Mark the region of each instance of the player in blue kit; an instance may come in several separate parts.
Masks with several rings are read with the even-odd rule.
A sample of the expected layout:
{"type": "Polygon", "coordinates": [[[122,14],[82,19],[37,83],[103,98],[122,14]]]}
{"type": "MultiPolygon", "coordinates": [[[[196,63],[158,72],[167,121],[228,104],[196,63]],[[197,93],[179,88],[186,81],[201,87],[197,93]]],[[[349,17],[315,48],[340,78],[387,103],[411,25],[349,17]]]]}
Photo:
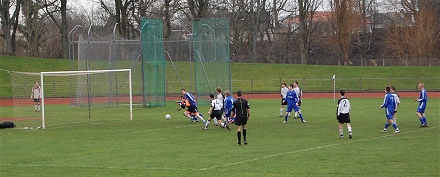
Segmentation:
{"type": "Polygon", "coordinates": [[[287,123],[288,118],[293,109],[296,112],[298,112],[298,116],[301,120],[302,123],[306,123],[307,121],[304,120],[300,110],[298,106],[298,97],[296,93],[293,88],[294,88],[294,85],[290,83],[288,88],[289,90],[286,95],[287,106],[285,118],[283,123],[287,123]]]}
{"type": "MultiPolygon", "coordinates": [[[[197,102],[195,98],[192,94],[188,92],[183,88],[182,87],[181,92],[183,96],[188,101],[192,108],[193,109],[197,110],[197,102]]],[[[200,118],[201,117],[203,117],[203,115],[204,114],[200,113],[200,117],[199,116],[194,116],[192,120],[193,121],[199,121],[200,118]]],[[[204,122],[206,121],[202,118],[201,120],[204,122]]]]}
{"type": "Polygon", "coordinates": [[[188,92],[183,88],[181,90],[182,95],[186,98],[185,99],[189,101],[192,106],[197,106],[197,102],[195,98],[192,94],[188,92]]]}
{"type": "Polygon", "coordinates": [[[425,89],[424,87],[424,83],[419,83],[418,86],[419,91],[420,89],[420,93],[419,98],[415,99],[415,101],[419,102],[418,108],[417,109],[416,114],[418,117],[421,123],[421,126],[419,127],[428,127],[426,120],[425,114],[426,104],[428,100],[427,94],[425,89]]]}
{"type": "Polygon", "coordinates": [[[395,111],[397,107],[397,102],[396,104],[395,96],[391,93],[391,89],[388,85],[385,89],[386,95],[385,95],[383,104],[378,109],[385,108],[386,118],[387,120],[384,129],[380,132],[385,133],[390,124],[391,125],[395,128],[395,133],[400,133],[400,131],[397,125],[394,121],[393,117],[394,115],[394,111],[395,111]]]}
{"type": "Polygon", "coordinates": [[[233,103],[235,100],[228,89],[227,91],[226,89],[225,93],[225,97],[226,97],[224,101],[224,115],[226,124],[233,123],[235,118],[232,118],[231,115],[232,107],[233,103]]]}

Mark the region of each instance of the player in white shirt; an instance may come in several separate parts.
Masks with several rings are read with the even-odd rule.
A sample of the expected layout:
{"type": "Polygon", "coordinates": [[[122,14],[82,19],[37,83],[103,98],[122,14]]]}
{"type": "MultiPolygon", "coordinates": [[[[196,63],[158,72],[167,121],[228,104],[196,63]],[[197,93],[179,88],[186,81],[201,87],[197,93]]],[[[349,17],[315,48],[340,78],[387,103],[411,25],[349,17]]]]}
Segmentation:
{"type": "Polygon", "coordinates": [[[337,113],[337,117],[339,130],[339,138],[343,138],[343,124],[345,123],[347,127],[350,140],[352,137],[352,131],[350,123],[351,122],[349,113],[351,108],[350,101],[345,96],[345,92],[344,90],[340,90],[341,99],[338,99],[337,113]]]}
{"type": "Polygon", "coordinates": [[[286,96],[288,91],[289,91],[287,87],[286,88],[286,83],[282,83],[281,88],[281,92],[280,90],[281,95],[281,99],[282,97],[281,102],[280,113],[280,117],[283,117],[284,105],[287,105],[286,96]]]}
{"type": "MultiPolygon", "coordinates": [[[[212,100],[210,104],[211,105],[210,108],[208,112],[209,118],[206,123],[202,129],[206,131],[211,121],[212,120],[216,121],[218,125],[221,124],[221,120],[223,109],[223,104],[221,100],[217,99],[214,98],[214,94],[210,94],[210,97],[212,100]]],[[[230,132],[231,130],[230,128],[227,123],[226,125],[225,123],[225,127],[220,127],[223,128],[227,128],[230,132]]]]}
{"type": "MultiPolygon", "coordinates": [[[[217,96],[216,96],[219,101],[221,102],[222,112],[221,121],[224,121],[225,120],[223,115],[224,101],[224,94],[223,96],[221,87],[217,87],[216,90],[217,96]]],[[[216,123],[218,122],[217,119],[217,118],[214,118],[215,127],[216,126],[220,125],[216,123]]]]}
{"type": "Polygon", "coordinates": [[[38,82],[37,81],[32,89],[31,99],[33,100],[34,104],[34,110],[35,112],[40,111],[41,91],[40,91],[41,89],[38,82]]]}
{"type": "Polygon", "coordinates": [[[395,123],[397,124],[397,108],[399,107],[400,103],[400,97],[395,91],[395,87],[393,86],[390,87],[391,91],[391,92],[394,97],[396,102],[396,106],[393,117],[395,123]]]}

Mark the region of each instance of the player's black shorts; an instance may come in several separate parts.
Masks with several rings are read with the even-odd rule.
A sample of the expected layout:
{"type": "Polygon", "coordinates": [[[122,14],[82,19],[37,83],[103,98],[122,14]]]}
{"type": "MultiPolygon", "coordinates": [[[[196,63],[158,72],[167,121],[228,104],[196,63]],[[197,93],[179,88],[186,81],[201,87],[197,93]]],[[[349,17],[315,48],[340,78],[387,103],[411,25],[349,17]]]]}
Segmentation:
{"type": "Polygon", "coordinates": [[[210,116],[211,119],[216,118],[218,119],[216,120],[221,120],[222,115],[222,111],[220,110],[216,110],[212,111],[212,112],[210,116]]]}
{"type": "Polygon", "coordinates": [[[33,102],[40,102],[40,99],[33,99],[33,102]]]}
{"type": "Polygon", "coordinates": [[[187,111],[189,111],[191,113],[197,113],[198,111],[197,107],[195,106],[191,106],[189,107],[188,107],[187,111]]]}
{"type": "Polygon", "coordinates": [[[350,123],[350,117],[349,113],[345,114],[341,114],[338,116],[337,117],[338,122],[341,123],[350,123]]]}
{"type": "Polygon", "coordinates": [[[236,115],[235,125],[239,126],[243,126],[247,124],[247,115],[236,115]]]}
{"type": "Polygon", "coordinates": [[[281,101],[281,105],[287,105],[287,101],[285,101],[285,98],[282,98],[281,101]]]}
{"type": "Polygon", "coordinates": [[[298,101],[298,106],[301,106],[301,101],[298,101]]]}

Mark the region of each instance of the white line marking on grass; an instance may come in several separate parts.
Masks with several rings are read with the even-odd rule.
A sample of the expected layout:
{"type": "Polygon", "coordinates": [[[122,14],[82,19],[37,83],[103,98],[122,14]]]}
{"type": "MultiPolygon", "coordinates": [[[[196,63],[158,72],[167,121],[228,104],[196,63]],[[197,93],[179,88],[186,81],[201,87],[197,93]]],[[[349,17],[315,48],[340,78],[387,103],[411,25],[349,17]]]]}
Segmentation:
{"type": "MultiPolygon", "coordinates": [[[[104,166],[82,165],[66,165],[44,164],[0,164],[0,166],[9,166],[30,167],[62,167],[85,168],[89,168],[112,169],[117,169],[140,170],[163,170],[186,171],[202,171],[214,169],[219,167],[223,167],[250,162],[256,161],[273,157],[282,156],[282,155],[291,154],[310,151],[315,150],[341,145],[354,143],[364,141],[376,140],[378,139],[385,138],[393,136],[398,136],[398,134],[390,134],[377,137],[363,139],[355,140],[350,140],[349,142],[335,143],[322,146],[309,148],[295,151],[286,152],[275,154],[265,156],[247,160],[224,164],[222,165],[213,166],[206,168],[172,168],[150,167],[124,167],[104,166]]],[[[405,132],[401,132],[400,134],[407,134],[416,132],[429,130],[439,128],[439,125],[434,127],[424,128],[417,130],[405,132]]],[[[198,126],[196,125],[191,125],[187,126],[174,127],[177,128],[182,128],[192,126],[198,126]]],[[[145,131],[138,131],[138,133],[146,132],[151,131],[157,131],[155,130],[147,130],[145,131]]],[[[162,129],[156,129],[159,130],[163,130],[167,128],[162,129]]],[[[405,138],[403,137],[395,137],[398,138],[405,138]]],[[[409,138],[415,138],[414,136],[409,138]]]]}
{"type": "MultiPolygon", "coordinates": [[[[348,142],[331,144],[326,145],[317,147],[310,148],[294,151],[286,152],[275,154],[265,156],[247,160],[230,163],[229,163],[222,165],[213,166],[206,168],[202,168],[199,170],[207,170],[214,169],[219,167],[223,167],[250,162],[256,161],[273,157],[281,156],[283,155],[309,151],[326,148],[339,145],[348,144],[364,141],[374,140],[378,139],[385,138],[398,135],[399,134],[392,134],[386,135],[373,138],[368,138],[364,139],[354,140],[348,142]]],[[[423,128],[419,130],[398,133],[401,134],[405,134],[428,130],[438,128],[438,126],[434,126],[436,127],[423,128]]]]}

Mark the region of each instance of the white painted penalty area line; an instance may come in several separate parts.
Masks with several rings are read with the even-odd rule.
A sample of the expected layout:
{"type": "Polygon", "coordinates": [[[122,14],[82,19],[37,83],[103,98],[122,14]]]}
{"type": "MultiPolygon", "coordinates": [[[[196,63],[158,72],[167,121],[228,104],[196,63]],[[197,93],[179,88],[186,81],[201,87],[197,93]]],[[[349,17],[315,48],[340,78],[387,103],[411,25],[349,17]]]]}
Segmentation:
{"type": "MultiPolygon", "coordinates": [[[[222,165],[212,166],[208,168],[172,168],[150,167],[126,167],[104,166],[82,165],[66,165],[44,164],[0,164],[0,166],[7,166],[30,167],[60,167],[83,168],[88,168],[111,169],[117,169],[140,170],[159,170],[182,171],[202,171],[209,170],[220,167],[223,167],[257,161],[269,158],[276,157],[288,154],[292,154],[322,149],[335,146],[365,141],[375,140],[389,137],[397,135],[393,133],[393,134],[370,138],[356,140],[352,140],[348,142],[339,143],[335,143],[317,147],[310,148],[294,151],[279,153],[256,158],[237,162],[229,163],[222,165]]],[[[423,128],[419,130],[404,132],[399,134],[406,134],[435,129],[440,127],[435,125],[435,127],[423,128]]],[[[187,127],[189,126],[183,126],[180,128],[187,127]]],[[[149,131],[155,131],[154,129],[149,131]]],[[[194,125],[189,125],[192,126],[194,125]]]]}
{"type": "MultiPolygon", "coordinates": [[[[303,152],[311,151],[340,145],[349,144],[364,141],[376,140],[378,139],[385,138],[398,135],[393,133],[393,134],[386,135],[377,137],[363,139],[348,141],[350,142],[336,143],[330,144],[322,146],[303,149],[295,151],[286,152],[275,154],[265,156],[247,160],[230,163],[229,163],[222,165],[213,166],[206,168],[202,168],[199,170],[207,170],[214,169],[220,167],[225,167],[233,165],[241,164],[251,162],[257,161],[269,158],[281,156],[288,154],[293,154],[303,152]]],[[[398,133],[401,134],[407,134],[412,133],[429,130],[438,128],[440,126],[436,126],[434,127],[424,128],[417,130],[398,133]]]]}

